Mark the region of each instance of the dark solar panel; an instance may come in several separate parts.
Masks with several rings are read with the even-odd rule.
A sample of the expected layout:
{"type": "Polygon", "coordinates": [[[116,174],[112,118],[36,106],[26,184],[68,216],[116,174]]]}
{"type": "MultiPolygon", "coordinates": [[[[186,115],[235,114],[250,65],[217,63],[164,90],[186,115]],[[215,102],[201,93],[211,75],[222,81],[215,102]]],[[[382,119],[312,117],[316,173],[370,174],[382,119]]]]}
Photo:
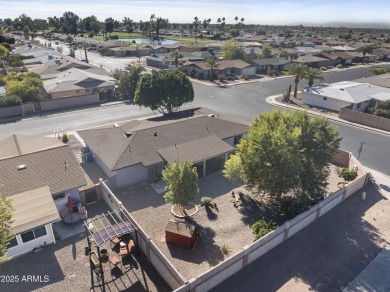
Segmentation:
{"type": "Polygon", "coordinates": [[[99,245],[118,236],[123,236],[121,235],[127,234],[135,230],[135,227],[129,221],[125,221],[123,222],[117,223],[99,230],[96,232],[91,233],[94,239],[96,244],[99,245]]]}

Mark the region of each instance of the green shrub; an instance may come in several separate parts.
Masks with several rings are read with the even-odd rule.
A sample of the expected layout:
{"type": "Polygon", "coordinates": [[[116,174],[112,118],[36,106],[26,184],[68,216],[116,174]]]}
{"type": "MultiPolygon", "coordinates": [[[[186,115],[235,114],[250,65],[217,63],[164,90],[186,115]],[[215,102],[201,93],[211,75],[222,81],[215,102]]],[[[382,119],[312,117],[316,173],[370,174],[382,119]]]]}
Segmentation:
{"type": "Polygon", "coordinates": [[[255,239],[253,240],[255,241],[259,239],[264,236],[276,228],[275,223],[263,219],[258,221],[251,226],[251,228],[256,235],[255,239]]]}
{"type": "Polygon", "coordinates": [[[203,79],[204,77],[204,73],[202,72],[198,72],[196,75],[197,78],[199,79],[203,79]]]}
{"type": "Polygon", "coordinates": [[[89,38],[93,38],[94,37],[94,33],[93,32],[89,32],[88,35],[89,38]]]}
{"type": "Polygon", "coordinates": [[[225,78],[223,74],[219,74],[218,76],[218,80],[221,82],[223,82],[225,78]]]}
{"type": "Polygon", "coordinates": [[[341,69],[344,67],[340,64],[339,63],[336,67],[336,68],[341,69]]]}
{"type": "Polygon", "coordinates": [[[201,203],[202,205],[208,207],[206,206],[210,206],[212,202],[212,198],[210,197],[202,197],[201,199],[201,203]]]}
{"type": "Polygon", "coordinates": [[[389,69],[385,67],[374,67],[372,68],[368,71],[374,74],[374,75],[378,75],[385,74],[389,72],[389,69]]]}
{"type": "Polygon", "coordinates": [[[0,95],[0,108],[3,107],[8,107],[20,105],[22,101],[20,97],[16,95],[0,95]]]}
{"type": "Polygon", "coordinates": [[[62,142],[64,143],[68,143],[69,141],[69,137],[67,133],[65,131],[62,136],[62,142]]]}
{"type": "Polygon", "coordinates": [[[114,34],[110,36],[110,39],[119,39],[119,36],[114,34]]]}
{"type": "Polygon", "coordinates": [[[358,175],[358,174],[357,170],[353,169],[343,168],[339,168],[337,171],[338,176],[342,178],[346,181],[353,181],[358,175]]]}
{"type": "Polygon", "coordinates": [[[326,71],[328,69],[325,67],[321,67],[320,70],[322,71],[326,71]]]}
{"type": "Polygon", "coordinates": [[[193,68],[190,72],[190,76],[193,77],[195,76],[196,72],[193,68]]]}

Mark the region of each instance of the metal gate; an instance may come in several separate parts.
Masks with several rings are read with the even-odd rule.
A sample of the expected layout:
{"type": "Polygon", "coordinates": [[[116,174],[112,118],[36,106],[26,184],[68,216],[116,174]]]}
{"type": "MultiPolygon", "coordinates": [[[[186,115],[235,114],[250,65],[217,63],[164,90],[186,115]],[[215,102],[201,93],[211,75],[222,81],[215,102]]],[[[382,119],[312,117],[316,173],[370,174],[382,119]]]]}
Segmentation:
{"type": "Polygon", "coordinates": [[[86,204],[89,204],[98,201],[97,190],[96,192],[96,187],[94,187],[84,191],[85,194],[86,204]]]}

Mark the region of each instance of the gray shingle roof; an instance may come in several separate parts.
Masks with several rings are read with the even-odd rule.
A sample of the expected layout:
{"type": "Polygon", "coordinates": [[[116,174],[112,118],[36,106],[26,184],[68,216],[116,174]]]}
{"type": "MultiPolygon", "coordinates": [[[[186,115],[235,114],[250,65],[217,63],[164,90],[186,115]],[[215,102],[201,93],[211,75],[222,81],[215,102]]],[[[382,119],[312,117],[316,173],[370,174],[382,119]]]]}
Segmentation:
{"type": "MultiPolygon", "coordinates": [[[[214,114],[214,117],[209,117],[207,111],[199,111],[188,117],[174,118],[170,120],[152,120],[132,121],[118,128],[111,128],[87,130],[78,133],[91,148],[103,161],[111,170],[114,170],[141,163],[146,166],[162,162],[164,161],[159,152],[161,149],[166,156],[170,147],[191,142],[191,145],[197,145],[195,141],[206,137],[213,136],[220,140],[235,136],[244,133],[248,131],[248,126],[244,124],[227,120],[214,114]],[[132,134],[128,139],[124,134],[131,130],[132,134]]],[[[222,145],[215,143],[211,143],[211,137],[208,141],[210,147],[215,146],[214,150],[207,151],[220,151],[222,145]]],[[[193,147],[186,146],[189,152],[193,151],[193,147]]],[[[190,153],[181,153],[182,155],[193,155],[190,153]]]]}
{"type": "Polygon", "coordinates": [[[166,162],[172,163],[176,161],[182,161],[187,160],[193,163],[199,162],[211,157],[214,157],[221,154],[229,152],[234,150],[234,148],[214,135],[209,136],[177,145],[172,145],[157,151],[166,162]]]}
{"type": "Polygon", "coordinates": [[[45,186],[49,186],[51,193],[55,193],[82,186],[86,184],[85,178],[80,166],[73,153],[69,145],[60,145],[57,147],[12,157],[0,159],[0,193],[11,195],[31,190],[45,186]],[[21,170],[17,170],[17,166],[26,164],[26,168],[21,170]],[[66,171],[64,165],[66,163],[66,171]]]}

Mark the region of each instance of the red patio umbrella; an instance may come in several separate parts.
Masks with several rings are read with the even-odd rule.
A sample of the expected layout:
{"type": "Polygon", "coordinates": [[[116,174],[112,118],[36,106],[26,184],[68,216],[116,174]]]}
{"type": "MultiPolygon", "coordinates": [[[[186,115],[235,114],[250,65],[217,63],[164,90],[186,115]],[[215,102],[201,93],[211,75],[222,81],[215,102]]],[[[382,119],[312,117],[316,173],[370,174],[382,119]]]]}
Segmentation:
{"type": "Polygon", "coordinates": [[[73,213],[73,208],[72,199],[70,195],[68,195],[68,213],[71,214],[73,213]]]}

